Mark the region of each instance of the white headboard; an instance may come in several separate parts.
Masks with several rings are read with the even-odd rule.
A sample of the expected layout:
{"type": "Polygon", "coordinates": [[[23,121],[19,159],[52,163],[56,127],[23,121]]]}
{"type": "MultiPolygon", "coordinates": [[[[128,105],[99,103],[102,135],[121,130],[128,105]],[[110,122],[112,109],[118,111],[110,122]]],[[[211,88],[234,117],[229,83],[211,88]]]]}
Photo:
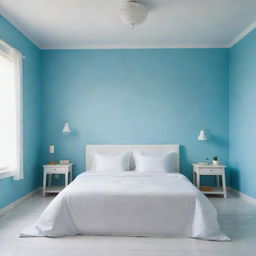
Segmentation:
{"type": "Polygon", "coordinates": [[[171,145],[86,145],[85,150],[85,154],[86,154],[85,158],[86,164],[86,170],[90,170],[91,166],[91,156],[90,152],[97,151],[95,152],[106,153],[114,153],[131,151],[138,150],[142,152],[143,153],[155,153],[160,152],[158,153],[173,152],[174,154],[174,167],[175,171],[179,172],[180,170],[179,145],[175,144],[171,145]]]}

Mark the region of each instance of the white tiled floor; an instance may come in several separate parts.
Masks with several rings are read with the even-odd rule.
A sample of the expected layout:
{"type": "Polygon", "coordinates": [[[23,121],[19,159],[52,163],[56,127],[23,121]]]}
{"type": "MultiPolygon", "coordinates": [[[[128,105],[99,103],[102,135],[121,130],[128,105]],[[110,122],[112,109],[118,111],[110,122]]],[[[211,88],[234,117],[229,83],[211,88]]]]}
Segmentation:
{"type": "Polygon", "coordinates": [[[219,219],[222,230],[232,238],[232,242],[214,242],[192,239],[170,238],[153,238],[119,237],[94,237],[80,236],[60,238],[18,238],[19,231],[36,220],[45,207],[49,204],[53,197],[42,198],[40,195],[36,195],[0,218],[0,256],[70,256],[154,256],[256,256],[256,207],[245,202],[231,195],[228,199],[218,198],[211,198],[219,213],[219,219]]]}

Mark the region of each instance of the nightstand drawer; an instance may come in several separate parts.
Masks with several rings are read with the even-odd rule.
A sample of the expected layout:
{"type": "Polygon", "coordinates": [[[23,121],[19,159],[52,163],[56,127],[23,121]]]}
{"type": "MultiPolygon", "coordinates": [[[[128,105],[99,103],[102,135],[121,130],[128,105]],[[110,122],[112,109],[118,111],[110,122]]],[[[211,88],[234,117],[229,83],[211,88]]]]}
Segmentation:
{"type": "Polygon", "coordinates": [[[200,175],[222,175],[223,169],[221,168],[200,168],[200,175]]]}
{"type": "Polygon", "coordinates": [[[69,168],[63,167],[58,167],[54,168],[56,167],[52,167],[50,168],[45,168],[45,171],[48,173],[54,173],[55,174],[60,173],[64,173],[69,170],[67,169],[69,168]]]}

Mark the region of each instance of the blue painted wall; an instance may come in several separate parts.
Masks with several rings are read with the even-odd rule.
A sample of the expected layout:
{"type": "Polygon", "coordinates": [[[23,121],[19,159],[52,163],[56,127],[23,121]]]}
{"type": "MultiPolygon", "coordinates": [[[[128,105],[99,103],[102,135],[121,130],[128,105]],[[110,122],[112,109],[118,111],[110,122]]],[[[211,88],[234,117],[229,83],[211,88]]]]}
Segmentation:
{"type": "Polygon", "coordinates": [[[15,181],[11,178],[0,179],[0,208],[1,208],[9,204],[37,188],[40,183],[39,175],[40,167],[39,169],[41,140],[40,135],[41,131],[40,124],[41,120],[40,99],[40,50],[32,44],[28,39],[2,17],[0,15],[0,38],[2,39],[20,51],[26,58],[23,62],[23,99],[24,139],[24,179],[19,181],[15,181]]]}
{"type": "Polygon", "coordinates": [[[143,50],[48,50],[42,51],[42,90],[43,110],[42,114],[43,126],[43,162],[49,161],[48,146],[53,143],[56,147],[56,160],[69,159],[75,163],[75,175],[81,173],[84,169],[84,144],[181,144],[181,168],[183,173],[191,177],[191,163],[217,154],[223,164],[228,164],[228,49],[145,49],[143,50]],[[205,129],[211,134],[208,142],[200,142],[196,140],[200,129],[205,129]],[[73,133],[67,137],[61,133],[65,119],[70,123],[73,133]]]}
{"type": "Polygon", "coordinates": [[[176,143],[181,144],[181,169],[184,174],[191,178],[191,162],[202,160],[206,157],[218,155],[224,164],[228,164],[228,49],[179,49],[129,50],[72,50],[40,51],[22,34],[0,16],[0,37],[23,53],[27,57],[24,61],[23,93],[24,115],[24,164],[25,180],[15,181],[11,178],[0,179],[0,208],[9,204],[41,185],[40,176],[41,170],[40,163],[48,161],[49,157],[47,150],[49,144],[54,144],[56,148],[55,160],[69,159],[75,163],[75,175],[81,173],[84,169],[84,146],[91,143],[106,144],[161,144],[176,143]],[[196,138],[200,129],[207,129],[210,141],[204,142],[198,142],[196,138]],[[65,136],[61,132],[65,120],[68,120],[73,131],[71,135],[65,136]]]}
{"type": "Polygon", "coordinates": [[[256,138],[256,30],[254,30],[230,49],[229,54],[230,65],[229,66],[230,115],[230,165],[232,169],[231,174],[231,184],[234,188],[251,196],[256,198],[256,185],[255,187],[256,173],[255,169],[256,167],[255,142],[256,138]]]}

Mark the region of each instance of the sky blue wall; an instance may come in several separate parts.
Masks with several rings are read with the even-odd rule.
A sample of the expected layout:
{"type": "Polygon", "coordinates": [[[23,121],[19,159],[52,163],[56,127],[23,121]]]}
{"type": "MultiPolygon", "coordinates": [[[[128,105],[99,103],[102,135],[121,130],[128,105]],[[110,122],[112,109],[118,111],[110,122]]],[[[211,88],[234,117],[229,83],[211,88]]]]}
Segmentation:
{"type": "Polygon", "coordinates": [[[256,188],[255,184],[256,176],[256,149],[256,97],[256,30],[254,30],[230,49],[229,54],[230,63],[229,67],[230,115],[230,165],[232,169],[231,176],[231,184],[234,188],[251,196],[256,198],[256,188]]]}
{"type": "Polygon", "coordinates": [[[49,157],[47,150],[49,144],[54,144],[56,148],[55,160],[69,159],[75,163],[75,175],[81,173],[84,169],[84,144],[165,144],[174,143],[181,144],[181,169],[184,174],[191,178],[191,162],[202,160],[206,157],[218,155],[224,164],[228,164],[228,49],[165,49],[143,50],[75,50],[39,51],[28,39],[0,16],[0,37],[27,56],[23,64],[24,71],[23,82],[24,126],[24,164],[25,180],[15,181],[11,178],[0,179],[0,209],[41,185],[39,177],[41,172],[40,163],[48,161],[49,157]],[[209,142],[198,142],[196,138],[200,129],[208,130],[209,142]],[[63,135],[61,131],[65,120],[69,121],[73,132],[68,136],[63,135]]]}
{"type": "Polygon", "coordinates": [[[84,144],[181,144],[181,168],[183,173],[191,177],[191,163],[202,160],[206,157],[217,155],[224,164],[228,164],[228,49],[145,49],[143,50],[48,50],[42,51],[43,137],[43,162],[49,161],[47,150],[49,144],[54,144],[56,148],[55,160],[69,159],[75,163],[75,171],[76,175],[84,170],[84,144]],[[210,137],[208,142],[200,142],[196,140],[200,129],[206,129],[210,137]],[[69,122],[73,133],[69,136],[61,134],[65,119],[69,122]]]}
{"type": "Polygon", "coordinates": [[[256,129],[256,89],[254,85],[256,80],[256,29],[230,49],[155,49],[125,50],[55,50],[41,51],[0,15],[0,38],[19,50],[26,58],[23,63],[24,147],[24,180],[15,181],[11,178],[0,179],[0,209],[40,186],[41,163],[49,161],[48,144],[54,144],[56,148],[55,160],[69,159],[75,163],[75,175],[84,171],[84,144],[181,144],[181,168],[183,173],[191,178],[191,162],[203,160],[203,158],[218,155],[222,163],[227,164],[230,159],[230,176],[231,186],[251,196],[256,197],[256,190],[254,185],[256,160],[254,152],[256,129]],[[210,139],[206,142],[198,142],[196,138],[200,129],[205,129],[210,139]],[[65,119],[69,122],[73,131],[71,135],[66,136],[61,133],[65,119]]]}
{"type": "Polygon", "coordinates": [[[23,100],[24,138],[24,179],[19,181],[15,181],[11,178],[0,179],[0,208],[4,207],[38,187],[40,183],[39,177],[40,145],[41,140],[40,136],[41,130],[40,121],[41,123],[40,100],[40,50],[32,44],[26,37],[17,30],[0,15],[0,38],[2,39],[20,51],[26,58],[23,62],[23,100]]]}

